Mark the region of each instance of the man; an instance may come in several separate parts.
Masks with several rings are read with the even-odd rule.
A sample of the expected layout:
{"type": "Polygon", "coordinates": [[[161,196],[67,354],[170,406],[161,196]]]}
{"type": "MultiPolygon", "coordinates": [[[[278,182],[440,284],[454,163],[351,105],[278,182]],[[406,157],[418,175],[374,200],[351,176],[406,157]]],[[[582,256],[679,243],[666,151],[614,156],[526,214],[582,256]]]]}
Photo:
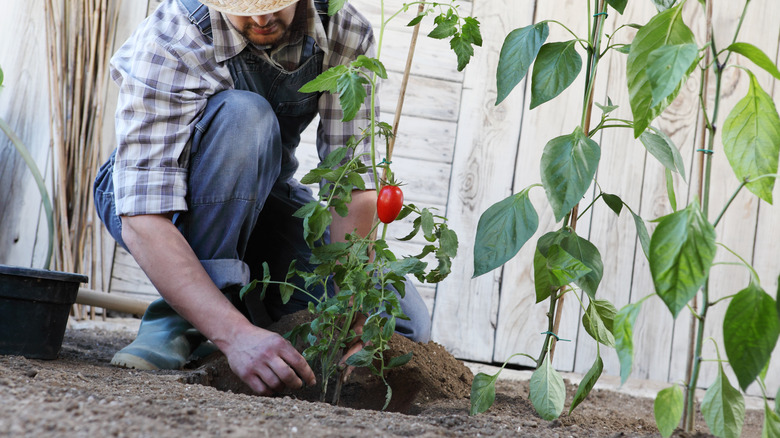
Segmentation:
{"type": "MultiPolygon", "coordinates": [[[[351,123],[341,123],[342,113],[335,96],[299,93],[299,88],[326,69],[375,52],[370,23],[349,4],[333,17],[327,17],[327,3],[313,0],[201,0],[166,0],[136,31],[112,59],[111,72],[120,89],[116,119],[118,146],[95,180],[95,201],[100,217],[119,244],[128,249],[164,298],[151,304],[142,321],[136,340],[115,355],[112,364],[139,369],[179,369],[205,337],[224,352],[234,372],[260,395],[316,383],[314,374],[302,356],[283,338],[262,328],[271,320],[306,307],[306,296],[296,296],[285,306],[276,292],[260,302],[257,294],[248,294],[245,303],[236,297],[240,287],[259,275],[264,260],[282,280],[292,258],[305,268],[310,252],[302,237],[301,222],[291,214],[312,198],[310,192],[291,177],[298,166],[294,154],[304,128],[319,114],[318,151],[321,159],[367,125],[368,108],[351,123]]],[[[376,192],[370,190],[355,192],[348,217],[335,216],[329,233],[337,241],[354,230],[365,235],[370,229],[376,205],[376,192]]],[[[401,306],[412,322],[399,322],[398,331],[418,341],[427,341],[430,331],[429,314],[415,289],[409,284],[401,306]]],[[[368,175],[367,187],[375,186],[368,175]]]]}

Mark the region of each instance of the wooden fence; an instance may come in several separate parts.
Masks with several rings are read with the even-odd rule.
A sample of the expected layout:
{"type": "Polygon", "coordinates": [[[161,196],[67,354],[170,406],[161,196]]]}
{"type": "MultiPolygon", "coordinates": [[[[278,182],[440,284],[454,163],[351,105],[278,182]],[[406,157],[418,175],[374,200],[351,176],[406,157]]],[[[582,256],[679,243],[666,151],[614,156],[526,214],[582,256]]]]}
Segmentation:
{"type": "MultiPolygon", "coordinates": [[[[535,304],[532,267],[533,245],[525,247],[502,269],[472,279],[472,254],[474,234],[480,214],[492,204],[540,180],[538,163],[544,145],[552,138],[572,131],[579,123],[583,83],[580,79],[554,101],[528,111],[528,85],[524,81],[504,103],[495,107],[495,72],[502,40],[511,30],[546,19],[557,19],[584,36],[587,24],[585,0],[475,0],[461,4],[482,22],[484,45],[464,73],[457,72],[456,62],[446,43],[422,38],[418,46],[394,160],[396,174],[407,183],[407,200],[445,212],[461,241],[452,276],[436,288],[421,288],[433,315],[434,339],[462,359],[499,364],[516,351],[537,355],[546,329],[545,307],[535,304]]],[[[10,12],[0,17],[1,40],[15,42],[0,46],[0,63],[6,72],[6,89],[0,95],[0,116],[12,121],[41,163],[46,163],[48,146],[45,40],[40,36],[43,25],[42,0],[14,0],[10,12]]],[[[619,307],[653,293],[648,265],[639,245],[630,214],[618,216],[598,204],[580,219],[577,232],[600,247],[605,273],[598,294],[619,307]]],[[[670,213],[663,167],[625,130],[607,130],[595,138],[603,150],[597,180],[603,192],[617,194],[647,221],[670,213]]],[[[8,143],[0,138],[0,187],[11,188],[0,192],[0,263],[38,265],[42,255],[37,191],[8,143]]],[[[685,311],[674,321],[660,300],[652,297],[644,304],[634,331],[635,357],[633,378],[678,382],[684,378],[691,320],[685,311]]],[[[717,229],[719,239],[755,265],[765,290],[775,293],[780,266],[777,255],[780,238],[780,207],[767,205],[743,190],[717,229]]],[[[699,78],[689,80],[675,103],[654,123],[673,138],[685,160],[686,179],[674,179],[680,204],[694,199],[699,173],[699,155],[695,152],[700,118],[698,102],[699,78]]],[[[563,371],[587,372],[595,358],[596,343],[579,328],[580,304],[572,297],[566,300],[560,336],[573,342],[558,344],[554,366],[563,371]]],[[[383,120],[391,122],[411,31],[405,27],[414,11],[390,23],[382,54],[391,76],[382,87],[383,120]]],[[[753,0],[739,39],[757,45],[777,63],[780,38],[780,1],[753,0]]],[[[599,68],[596,102],[611,100],[619,106],[615,116],[630,118],[625,75],[625,55],[610,54],[599,68]]],[[[128,255],[118,250],[109,275],[111,292],[151,297],[156,293],[128,255]]],[[[711,205],[718,210],[738,186],[717,140],[711,205]]],[[[717,266],[710,277],[715,299],[732,294],[747,286],[748,273],[741,267],[717,266]]],[[[738,22],[742,2],[716,2],[714,23],[719,47],[726,47],[738,22]]],[[[116,44],[120,43],[159,1],[122,1],[116,44]]],[[[722,118],[746,94],[748,77],[741,69],[728,69],[724,77],[722,118]]],[[[625,16],[610,12],[606,32],[611,34],[622,23],[645,23],[656,11],[649,0],[631,1],[625,16]]],[[[706,30],[697,2],[687,2],[685,19],[701,43],[706,30]]],[[[552,213],[537,192],[531,197],[541,216],[538,236],[555,228],[552,213]]],[[[313,152],[314,132],[310,129],[299,147],[303,169],[316,164],[313,152]]],[[[722,346],[722,327],[713,321],[722,320],[726,305],[714,307],[706,333],[722,346]]],[[[780,385],[780,348],[773,357],[767,382],[773,394],[780,385]]],[[[378,0],[352,0],[378,26],[379,16],[378,0]]],[[[754,68],[759,81],[780,105],[780,91],[766,72],[754,68]]],[[[606,374],[620,373],[615,352],[602,347],[606,374]]],[[[704,362],[701,384],[707,386],[717,370],[714,362],[704,362]]],[[[571,39],[559,26],[552,25],[549,41],[571,39]]],[[[398,252],[413,253],[422,242],[395,245],[398,252]]],[[[106,152],[112,148],[113,127],[105,126],[106,152]]],[[[616,38],[627,42],[636,30],[623,28],[616,38]]],[[[386,0],[386,9],[395,11],[402,6],[401,0],[386,0]]],[[[707,343],[704,357],[715,358],[713,343],[707,343]]],[[[408,224],[392,231],[397,237],[407,233],[408,224]]],[[[747,65],[748,60],[733,56],[732,63],[747,65]]],[[[107,100],[108,108],[115,99],[115,86],[107,100]]],[[[721,250],[717,261],[732,261],[721,250]]],[[[518,359],[512,362],[528,366],[528,360],[518,359]]]]}

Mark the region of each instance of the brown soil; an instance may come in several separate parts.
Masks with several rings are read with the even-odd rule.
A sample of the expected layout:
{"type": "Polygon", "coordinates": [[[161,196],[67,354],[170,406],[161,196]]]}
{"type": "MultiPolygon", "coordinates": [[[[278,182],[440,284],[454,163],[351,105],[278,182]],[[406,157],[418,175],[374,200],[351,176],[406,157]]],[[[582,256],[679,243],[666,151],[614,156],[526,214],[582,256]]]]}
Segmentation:
{"type": "MultiPolygon", "coordinates": [[[[477,416],[468,416],[470,372],[440,346],[433,344],[422,345],[401,341],[397,351],[414,351],[414,360],[396,372],[393,383],[399,403],[395,408],[409,414],[332,406],[325,403],[305,401],[292,396],[262,397],[218,390],[213,387],[190,383],[211,373],[211,378],[226,376],[225,371],[208,371],[219,359],[198,370],[146,372],[114,368],[108,365],[113,353],[131,341],[134,334],[124,331],[94,329],[67,330],[58,361],[42,361],[13,356],[0,356],[0,436],[56,436],[79,437],[112,436],[122,437],[213,436],[258,437],[441,436],[583,437],[633,437],[660,436],[654,425],[651,400],[598,389],[571,414],[551,422],[538,418],[529,402],[527,382],[498,381],[496,403],[487,413],[477,416]]],[[[344,398],[358,408],[371,407],[372,397],[365,394],[370,385],[357,378],[346,390],[344,398]]],[[[743,433],[745,437],[759,437],[763,413],[749,410],[743,433]]],[[[708,436],[703,421],[699,418],[697,436],[708,436]]],[[[577,387],[569,385],[569,401],[577,387]]],[[[384,399],[384,385],[376,390],[384,399]]]]}

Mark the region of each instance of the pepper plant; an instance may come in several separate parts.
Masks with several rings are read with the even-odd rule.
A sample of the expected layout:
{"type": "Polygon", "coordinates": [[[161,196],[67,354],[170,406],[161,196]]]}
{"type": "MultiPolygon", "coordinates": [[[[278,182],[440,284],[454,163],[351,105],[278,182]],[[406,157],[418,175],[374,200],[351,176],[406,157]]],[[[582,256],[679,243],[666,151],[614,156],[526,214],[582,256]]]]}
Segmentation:
{"type": "MultiPolygon", "coordinates": [[[[477,19],[462,15],[456,2],[410,2],[386,19],[381,0],[381,19],[376,58],[361,56],[351,63],[331,68],[303,87],[302,92],[329,92],[338,94],[345,122],[354,119],[370,92],[370,117],[360,138],[351,138],[346,147],[335,150],[317,167],[301,179],[304,184],[320,183],[319,200],[311,202],[296,212],[295,216],[303,219],[304,238],[312,250],[311,264],[317,267],[310,273],[297,269],[295,261],[291,264],[285,281],[279,282],[271,279],[266,265],[263,279],[255,280],[242,290],[242,296],[261,283],[263,294],[268,284],[279,283],[283,301],[287,302],[296,290],[309,295],[313,301],[308,305],[314,321],[294,328],[287,336],[294,344],[300,340],[305,344],[304,357],[320,371],[321,399],[325,400],[330,379],[342,370],[341,358],[352,345],[362,341],[363,348],[346,359],[346,365],[368,368],[386,383],[386,408],[392,396],[392,390],[385,380],[386,371],[410,361],[411,353],[387,360],[384,356],[398,319],[407,319],[392,288],[405,295],[404,276],[413,275],[421,282],[438,283],[450,274],[452,257],[456,256],[458,243],[456,234],[448,228],[445,218],[428,209],[409,204],[404,205],[395,221],[414,216],[412,230],[402,240],[411,240],[421,231],[426,243],[419,255],[398,258],[390,249],[386,240],[388,225],[394,221],[387,217],[387,199],[380,197],[382,220],[382,237],[374,238],[380,222],[376,220],[368,237],[350,233],[344,242],[328,243],[322,238],[333,218],[331,211],[345,217],[354,189],[365,190],[366,186],[361,174],[371,172],[379,193],[382,184],[389,182],[395,187],[394,176],[388,159],[378,160],[377,144],[383,139],[387,149],[393,133],[389,124],[378,121],[375,101],[379,79],[387,79],[387,70],[379,59],[386,25],[414,5],[421,5],[420,12],[408,25],[415,26],[427,16],[433,15],[435,26],[429,37],[448,40],[458,59],[458,69],[463,70],[473,54],[473,46],[480,46],[482,41],[477,19]],[[355,150],[364,140],[371,143],[371,167],[364,165],[355,150]],[[320,285],[324,291],[331,281],[337,292],[333,297],[310,295],[311,286],[320,285]],[[430,268],[422,259],[431,254],[436,258],[436,266],[430,268]],[[365,318],[361,333],[354,331],[353,326],[358,318],[365,318]],[[305,287],[297,287],[288,281],[297,276],[303,280],[305,287]]],[[[333,15],[345,5],[345,0],[330,0],[328,14],[333,15]]],[[[332,401],[337,404],[343,379],[338,378],[332,401]]],[[[399,201],[397,192],[392,203],[399,201]]],[[[390,157],[390,150],[386,150],[385,157],[390,157]]]]}
{"type": "MultiPolygon", "coordinates": [[[[689,380],[686,384],[687,402],[678,385],[660,392],[656,400],[656,418],[662,434],[669,437],[686,410],[685,429],[693,430],[693,393],[697,386],[707,309],[723,300],[710,301],[708,279],[718,245],[733,252],[716,240],[715,228],[737,193],[726,203],[715,220],[709,221],[709,184],[723,73],[733,52],[742,55],[780,80],[780,73],[767,55],[751,44],[738,41],[738,28],[730,46],[719,51],[712,36],[711,2],[700,0],[703,13],[708,16],[708,40],[700,48],[681,15],[685,1],[653,0],[659,12],[646,25],[628,25],[639,30],[630,44],[613,43],[613,38],[624,26],[605,36],[602,29],[608,6],[622,14],[627,6],[628,0],[595,0],[588,3],[589,37],[546,43],[552,19],[518,29],[508,35],[501,52],[497,75],[499,104],[525,76],[533,63],[531,82],[531,109],[552,99],[566,89],[583,70],[579,46],[586,55],[585,84],[581,125],[568,134],[552,139],[546,144],[540,163],[542,180],[485,210],[479,222],[474,250],[475,276],[491,271],[511,259],[538,229],[538,217],[528,191],[542,186],[560,229],[538,238],[534,260],[536,302],[549,301],[549,324],[542,350],[536,358],[520,352],[537,363],[530,382],[530,400],[542,418],[551,420],[561,415],[566,398],[562,378],[551,365],[551,345],[558,339],[555,332],[556,302],[575,289],[584,292],[582,326],[600,344],[617,349],[623,382],[629,377],[633,360],[633,325],[645,299],[660,297],[675,318],[688,306],[698,323],[689,380]],[[576,233],[576,219],[582,215],[577,206],[593,182],[603,148],[592,139],[598,131],[627,128],[664,167],[673,214],[655,219],[658,224],[651,238],[644,221],[616,195],[600,192],[586,210],[600,200],[618,215],[625,208],[632,214],[640,243],[649,263],[656,292],[619,310],[596,295],[603,270],[599,249],[576,233]],[[707,161],[701,198],[677,211],[671,173],[685,174],[682,157],[670,138],[650,124],[671,104],[692,72],[713,73],[716,79],[715,105],[706,117],[708,147],[701,150],[707,161]],[[633,121],[609,117],[616,108],[610,101],[595,105],[602,111],[595,127],[591,128],[594,82],[600,58],[611,49],[627,54],[627,82],[633,121]],[[688,303],[700,294],[701,309],[695,310],[688,303]]],[[[745,187],[771,204],[780,151],[780,118],[773,103],[750,70],[743,68],[751,78],[748,95],[733,108],[723,125],[723,150],[740,184],[738,192],[745,187]]],[[[735,254],[752,274],[748,287],[732,296],[723,323],[726,359],[712,358],[732,366],[742,390],[757,380],[766,399],[764,380],[780,329],[778,302],[762,289],[756,271],[735,254]]],[[[700,409],[712,432],[719,436],[738,436],[745,413],[741,393],[729,384],[721,363],[717,380],[710,386],[700,409]]],[[[497,375],[478,374],[472,388],[472,414],[483,412],[493,404],[497,375]]],[[[594,363],[579,386],[570,407],[570,413],[590,392],[604,368],[599,352],[594,363]]],[[[780,431],[780,416],[766,404],[765,436],[780,431]]],[[[708,97],[703,85],[699,96],[703,106],[708,97]]],[[[739,26],[750,2],[746,0],[739,26]]]]}

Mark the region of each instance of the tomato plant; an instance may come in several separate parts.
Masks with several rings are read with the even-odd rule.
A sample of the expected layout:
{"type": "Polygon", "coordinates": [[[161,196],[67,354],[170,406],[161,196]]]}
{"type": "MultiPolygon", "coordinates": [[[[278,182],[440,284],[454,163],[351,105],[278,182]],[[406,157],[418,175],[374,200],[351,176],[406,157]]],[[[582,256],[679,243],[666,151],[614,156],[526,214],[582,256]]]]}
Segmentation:
{"type": "Polygon", "coordinates": [[[393,222],[398,216],[403,206],[403,201],[404,199],[403,192],[399,186],[395,185],[386,185],[379,192],[377,200],[377,214],[380,221],[386,224],[393,222]]]}
{"type": "MultiPolygon", "coordinates": [[[[404,278],[410,274],[422,282],[436,283],[447,277],[451,270],[451,260],[457,253],[457,235],[447,227],[446,218],[412,204],[404,205],[402,189],[392,185],[377,189],[379,219],[384,223],[382,238],[372,238],[380,222],[375,222],[367,237],[352,233],[346,236],[345,242],[326,243],[323,237],[335,214],[346,217],[353,190],[366,190],[366,184],[360,174],[373,173],[373,181],[380,181],[379,170],[384,170],[392,183],[390,163],[384,160],[377,165],[377,141],[383,137],[387,146],[385,157],[390,157],[389,140],[393,134],[390,125],[377,120],[375,99],[379,80],[387,78],[387,70],[379,59],[386,25],[411,5],[421,5],[421,11],[408,25],[414,26],[429,15],[434,15],[435,28],[428,36],[437,39],[449,39],[462,71],[473,54],[473,46],[482,45],[478,20],[460,15],[456,2],[412,2],[385,20],[384,0],[380,4],[382,15],[376,58],[361,56],[349,64],[331,68],[301,88],[301,92],[323,92],[338,93],[344,121],[353,119],[368,95],[365,88],[370,89],[370,119],[360,138],[351,138],[346,146],[335,150],[300,180],[304,184],[320,184],[319,200],[310,202],[294,214],[304,220],[304,236],[312,251],[311,263],[317,266],[312,273],[299,271],[291,264],[287,279],[298,276],[309,286],[333,282],[337,292],[334,296],[314,296],[308,310],[315,316],[313,322],[299,326],[286,335],[294,344],[300,339],[305,345],[303,356],[320,371],[321,399],[325,401],[330,380],[340,371],[340,359],[352,344],[362,341],[363,349],[347,358],[346,365],[366,367],[383,380],[386,370],[402,365],[412,358],[410,353],[385,362],[384,354],[399,319],[408,319],[401,310],[394,288],[401,297],[405,294],[404,278]],[[419,255],[398,258],[389,248],[386,239],[388,223],[408,216],[414,217],[412,230],[402,240],[410,240],[422,231],[426,243],[419,255]],[[371,166],[365,166],[354,150],[364,141],[371,142],[371,166]],[[352,326],[361,313],[365,318],[361,335],[352,326]],[[430,267],[422,259],[430,254],[435,256],[437,266],[430,267]]],[[[262,283],[262,292],[272,281],[265,265],[264,278],[253,281],[242,290],[242,296],[262,283]]],[[[288,301],[297,288],[291,283],[280,282],[283,302],[288,301]]],[[[330,2],[329,14],[334,15],[347,2],[341,0],[330,2]]],[[[337,405],[342,381],[339,377],[332,401],[337,405]]],[[[386,408],[393,391],[387,385],[386,408]]],[[[297,289],[307,295],[307,290],[297,289]]]]}
{"type": "MultiPolygon", "coordinates": [[[[690,309],[697,327],[691,337],[690,376],[683,391],[676,385],[659,393],[655,405],[657,423],[662,434],[669,437],[683,417],[686,431],[693,430],[694,403],[701,362],[717,359],[720,368],[699,409],[713,434],[724,437],[739,436],[744,416],[743,392],[755,381],[767,399],[765,383],[770,357],[780,335],[780,295],[775,299],[762,289],[757,273],[744,259],[717,239],[715,228],[738,193],[744,188],[771,204],[780,153],[780,117],[772,100],[750,69],[728,63],[733,55],[740,55],[779,80],[780,71],[770,58],[753,44],[737,41],[750,0],[746,0],[731,45],[719,48],[713,35],[712,0],[699,0],[700,12],[706,18],[707,40],[700,45],[683,18],[684,0],[653,0],[659,13],[643,25],[620,25],[611,35],[604,34],[604,22],[613,10],[622,14],[627,7],[627,0],[588,0],[588,35],[561,42],[547,42],[550,24],[566,26],[549,19],[512,31],[506,38],[500,56],[497,74],[497,105],[507,97],[534,65],[530,77],[531,109],[561,94],[585,69],[585,91],[580,125],[547,142],[540,162],[541,180],[485,210],[478,224],[474,252],[474,276],[490,272],[515,256],[537,231],[540,220],[528,193],[535,188],[542,188],[560,228],[537,239],[533,268],[537,303],[547,302],[548,324],[542,349],[537,357],[521,352],[537,364],[530,383],[530,400],[541,417],[550,420],[562,414],[565,392],[561,376],[551,365],[552,347],[558,339],[555,319],[562,307],[556,304],[569,294],[579,300],[583,311],[582,327],[600,346],[615,348],[620,362],[621,380],[627,380],[633,364],[633,327],[645,299],[659,298],[675,319],[684,309],[690,309]],[[599,249],[577,233],[577,219],[600,201],[617,215],[627,209],[633,217],[639,242],[649,263],[655,293],[620,309],[597,295],[604,269],[599,249]],[[595,142],[595,134],[605,129],[632,129],[634,136],[664,168],[672,213],[655,219],[657,226],[651,234],[643,220],[616,195],[602,192],[595,178],[604,146],[595,142]],[[714,77],[716,87],[707,87],[704,79],[698,95],[704,120],[700,153],[703,176],[697,200],[678,210],[672,173],[686,179],[682,158],[674,142],[651,123],[670,106],[690,76],[698,70],[702,78],[714,77]],[[626,79],[633,121],[611,116],[616,106],[609,101],[597,105],[593,99],[599,61],[611,49],[626,54],[626,79]],[[717,250],[726,249],[751,274],[746,288],[719,300],[711,299],[709,279],[717,250]],[[709,216],[711,170],[717,132],[722,132],[723,152],[740,184],[714,219],[709,216]],[[725,357],[703,358],[704,329],[711,307],[728,301],[728,307],[722,323],[725,357]],[[723,123],[719,119],[724,71],[736,68],[746,71],[749,84],[747,95],[733,107],[723,123]],[[637,29],[634,39],[626,44],[612,39],[628,26],[637,29]],[[581,211],[579,203],[595,181],[596,195],[593,202],[581,211]],[[729,364],[737,377],[739,389],[732,387],[722,365],[729,364]],[[601,110],[600,116],[592,117],[594,104],[601,110]]],[[[494,401],[496,375],[477,374],[472,389],[472,414],[486,411],[494,401]]],[[[569,412],[585,399],[604,370],[600,351],[576,392],[569,412]]],[[[780,430],[780,417],[765,404],[765,436],[775,436],[780,430]]]]}

